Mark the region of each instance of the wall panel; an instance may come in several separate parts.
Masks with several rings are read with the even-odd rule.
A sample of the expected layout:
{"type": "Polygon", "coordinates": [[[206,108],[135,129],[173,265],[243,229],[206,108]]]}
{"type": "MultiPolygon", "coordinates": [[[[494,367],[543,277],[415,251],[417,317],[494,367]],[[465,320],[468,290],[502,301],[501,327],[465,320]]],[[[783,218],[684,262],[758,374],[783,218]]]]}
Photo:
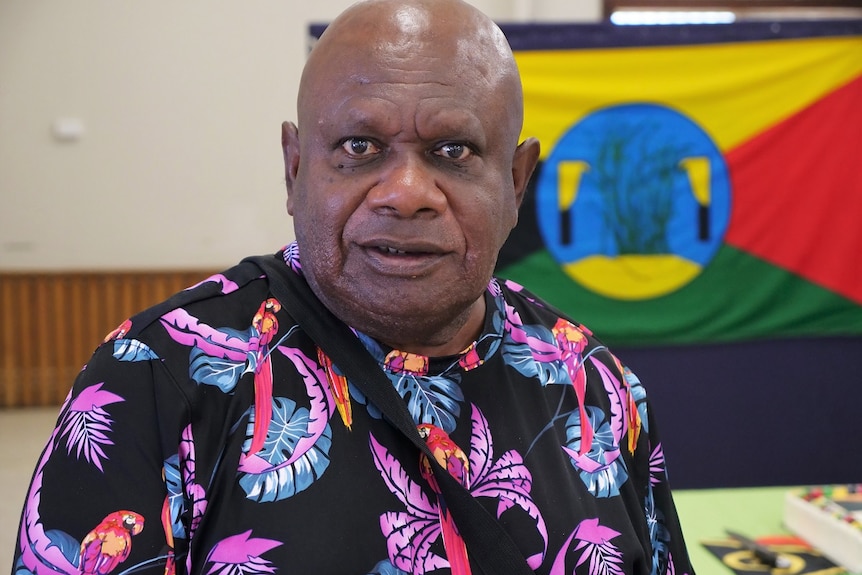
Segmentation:
{"type": "Polygon", "coordinates": [[[0,273],[0,392],[0,407],[14,407],[58,405],[63,401],[74,378],[100,341],[124,319],[211,275],[208,271],[98,272],[0,273]]]}

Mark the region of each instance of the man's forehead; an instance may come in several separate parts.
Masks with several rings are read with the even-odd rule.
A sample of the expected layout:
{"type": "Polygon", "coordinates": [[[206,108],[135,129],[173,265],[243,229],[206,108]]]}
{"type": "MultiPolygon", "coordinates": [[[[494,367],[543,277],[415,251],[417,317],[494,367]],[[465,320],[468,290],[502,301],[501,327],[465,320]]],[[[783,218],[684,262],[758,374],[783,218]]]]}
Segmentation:
{"type": "Polygon", "coordinates": [[[489,99],[493,90],[493,83],[482,71],[461,58],[455,58],[445,50],[426,45],[413,51],[395,50],[370,50],[366,47],[358,50],[343,50],[331,53],[325,62],[318,62],[315,70],[303,79],[309,102],[314,107],[326,103],[333,103],[358,97],[373,98],[384,98],[395,100],[450,97],[455,100],[489,99]]]}
{"type": "Polygon", "coordinates": [[[387,35],[376,35],[372,37],[365,35],[349,34],[332,43],[308,60],[308,66],[315,68],[315,75],[329,75],[333,73],[352,79],[360,80],[366,76],[384,77],[393,74],[434,74],[443,75],[455,68],[472,67],[484,67],[483,63],[488,61],[488,54],[483,54],[484,49],[475,43],[475,37],[457,35],[421,34],[400,36],[394,33],[387,35]]]}
{"type": "Polygon", "coordinates": [[[493,22],[469,5],[453,0],[419,1],[403,3],[384,0],[348,10],[327,29],[313,50],[303,74],[298,100],[300,121],[324,125],[318,115],[326,109],[333,110],[346,100],[359,95],[384,98],[399,104],[406,103],[417,110],[410,112],[415,118],[435,116],[438,123],[443,118],[432,103],[437,98],[450,97],[453,110],[471,110],[474,125],[488,125],[488,115],[496,114],[498,122],[510,124],[516,133],[520,131],[521,104],[520,87],[517,69],[505,38],[493,22]],[[379,14],[381,19],[368,18],[379,14]]]}
{"type": "Polygon", "coordinates": [[[463,100],[446,95],[401,99],[390,92],[388,97],[355,95],[346,99],[319,119],[320,124],[331,126],[335,129],[360,130],[366,129],[381,135],[392,135],[403,132],[415,130],[420,137],[437,138],[444,132],[450,134],[455,132],[466,133],[481,130],[482,126],[481,111],[478,105],[470,106],[463,100]]]}

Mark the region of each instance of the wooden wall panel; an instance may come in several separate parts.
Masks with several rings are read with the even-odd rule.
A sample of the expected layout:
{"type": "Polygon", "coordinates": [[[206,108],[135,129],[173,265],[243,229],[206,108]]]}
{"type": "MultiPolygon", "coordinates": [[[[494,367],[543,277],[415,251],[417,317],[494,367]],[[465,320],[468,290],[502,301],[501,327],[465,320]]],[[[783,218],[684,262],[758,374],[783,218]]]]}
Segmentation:
{"type": "Polygon", "coordinates": [[[74,378],[106,335],[128,317],[211,275],[209,271],[160,271],[156,272],[66,272],[36,273],[0,272],[0,407],[47,406],[60,404],[65,398],[74,378]]]}

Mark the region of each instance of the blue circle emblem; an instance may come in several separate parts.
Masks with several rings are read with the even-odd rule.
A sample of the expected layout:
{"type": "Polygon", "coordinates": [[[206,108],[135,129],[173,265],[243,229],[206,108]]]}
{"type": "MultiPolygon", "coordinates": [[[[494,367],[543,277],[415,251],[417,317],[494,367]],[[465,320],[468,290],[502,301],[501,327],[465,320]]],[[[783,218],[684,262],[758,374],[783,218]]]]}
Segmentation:
{"type": "Polygon", "coordinates": [[[546,247],[568,275],[588,289],[609,297],[632,300],[653,298],[672,292],[694,279],[715,255],[723,240],[730,217],[730,184],[726,163],[718,147],[701,127],[679,112],[662,105],[641,103],[614,106],[597,110],[573,125],[559,140],[545,161],[537,183],[537,218],[546,247]]]}

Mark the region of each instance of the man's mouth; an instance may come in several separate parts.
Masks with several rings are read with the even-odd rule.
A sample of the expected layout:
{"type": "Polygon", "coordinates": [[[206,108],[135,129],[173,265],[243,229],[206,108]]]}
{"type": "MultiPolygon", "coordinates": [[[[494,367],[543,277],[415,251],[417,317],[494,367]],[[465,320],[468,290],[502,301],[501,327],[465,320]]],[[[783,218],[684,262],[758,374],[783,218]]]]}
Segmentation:
{"type": "Polygon", "coordinates": [[[418,244],[394,244],[387,242],[374,242],[365,245],[365,248],[384,255],[399,256],[408,256],[417,257],[441,255],[444,252],[438,247],[430,245],[418,244]]]}
{"type": "Polygon", "coordinates": [[[397,249],[392,247],[384,246],[377,246],[376,249],[381,252],[386,254],[395,255],[407,255],[408,251],[397,249]]]}
{"type": "Polygon", "coordinates": [[[386,241],[365,243],[363,249],[369,257],[368,264],[384,275],[416,277],[427,273],[442,262],[446,252],[438,247],[424,242],[402,243],[394,243],[386,241]]]}

